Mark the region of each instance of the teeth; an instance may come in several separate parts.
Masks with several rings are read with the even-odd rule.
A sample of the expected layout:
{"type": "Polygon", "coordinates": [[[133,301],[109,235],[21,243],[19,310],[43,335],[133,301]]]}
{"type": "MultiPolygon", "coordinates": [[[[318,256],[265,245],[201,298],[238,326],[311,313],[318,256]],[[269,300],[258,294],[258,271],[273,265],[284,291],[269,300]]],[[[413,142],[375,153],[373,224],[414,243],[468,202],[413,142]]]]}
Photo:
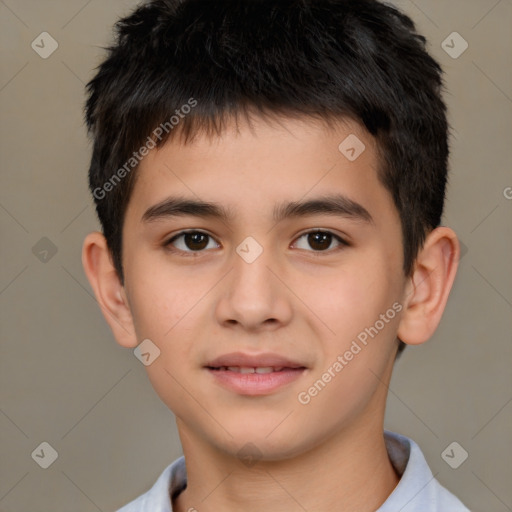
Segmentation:
{"type": "Polygon", "coordinates": [[[285,367],[227,367],[221,367],[220,370],[228,370],[234,372],[245,374],[253,374],[251,373],[266,374],[280,371],[285,367]]]}
{"type": "Polygon", "coordinates": [[[272,372],[276,371],[274,368],[270,367],[257,367],[259,368],[255,368],[255,373],[262,374],[272,373],[272,372]]]}

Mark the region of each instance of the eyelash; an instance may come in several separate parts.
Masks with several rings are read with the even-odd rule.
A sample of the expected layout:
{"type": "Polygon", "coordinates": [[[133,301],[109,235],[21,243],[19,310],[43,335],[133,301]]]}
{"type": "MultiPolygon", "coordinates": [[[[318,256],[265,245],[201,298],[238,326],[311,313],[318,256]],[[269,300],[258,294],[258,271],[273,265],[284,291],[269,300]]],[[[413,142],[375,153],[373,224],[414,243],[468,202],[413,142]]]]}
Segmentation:
{"type": "MultiPolygon", "coordinates": [[[[206,252],[206,249],[195,251],[189,250],[185,251],[172,246],[173,242],[187,234],[198,234],[205,235],[211,239],[215,239],[212,236],[205,232],[197,230],[188,230],[186,231],[182,231],[172,237],[163,244],[166,249],[174,253],[179,253],[187,257],[197,257],[196,255],[206,252]]],[[[340,244],[337,248],[318,251],[312,250],[306,250],[317,256],[321,256],[325,254],[331,254],[351,245],[338,235],[330,231],[326,230],[314,229],[301,234],[294,240],[298,240],[311,234],[317,234],[317,233],[329,235],[340,244]]]]}

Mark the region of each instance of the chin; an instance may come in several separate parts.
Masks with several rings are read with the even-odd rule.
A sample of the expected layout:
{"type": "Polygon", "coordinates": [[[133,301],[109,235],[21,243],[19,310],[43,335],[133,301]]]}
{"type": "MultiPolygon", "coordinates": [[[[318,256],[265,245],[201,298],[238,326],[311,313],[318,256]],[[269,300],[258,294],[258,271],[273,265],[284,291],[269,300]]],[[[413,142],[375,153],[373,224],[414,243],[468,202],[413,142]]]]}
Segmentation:
{"type": "Polygon", "coordinates": [[[211,439],[210,442],[217,445],[220,450],[232,456],[243,460],[248,457],[249,460],[276,461],[291,459],[309,450],[315,443],[311,441],[307,442],[304,438],[304,432],[300,432],[300,438],[298,432],[293,432],[289,429],[278,427],[276,430],[276,425],[280,425],[278,420],[270,429],[266,423],[264,428],[259,428],[257,424],[252,424],[248,428],[247,423],[238,427],[234,426],[225,426],[233,437],[226,434],[222,439],[211,439]]]}

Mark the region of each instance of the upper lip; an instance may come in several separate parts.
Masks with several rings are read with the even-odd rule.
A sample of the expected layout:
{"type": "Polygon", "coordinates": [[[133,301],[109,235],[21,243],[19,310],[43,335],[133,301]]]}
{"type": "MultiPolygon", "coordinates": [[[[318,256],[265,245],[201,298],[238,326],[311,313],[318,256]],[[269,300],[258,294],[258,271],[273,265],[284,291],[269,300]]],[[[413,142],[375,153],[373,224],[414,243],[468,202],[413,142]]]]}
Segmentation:
{"type": "Polygon", "coordinates": [[[213,368],[226,367],[251,367],[255,368],[262,367],[274,367],[297,368],[304,368],[305,366],[297,362],[276,354],[268,353],[262,353],[253,355],[236,352],[222,355],[208,362],[205,366],[213,368]]]}

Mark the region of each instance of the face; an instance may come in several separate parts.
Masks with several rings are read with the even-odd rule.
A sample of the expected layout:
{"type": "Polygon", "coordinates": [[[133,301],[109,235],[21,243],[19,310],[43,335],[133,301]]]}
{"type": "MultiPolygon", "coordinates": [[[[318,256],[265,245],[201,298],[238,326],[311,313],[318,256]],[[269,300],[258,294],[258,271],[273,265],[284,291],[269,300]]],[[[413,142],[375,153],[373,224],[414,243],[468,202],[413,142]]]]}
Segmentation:
{"type": "Polygon", "coordinates": [[[305,120],[280,119],[280,123],[256,120],[251,127],[241,124],[238,133],[232,126],[220,137],[199,136],[186,146],[176,139],[149,154],[140,164],[138,177],[126,214],[123,235],[123,257],[126,293],[138,342],[149,338],[161,353],[147,368],[153,386],[166,405],[176,414],[181,433],[212,446],[224,453],[234,455],[249,442],[256,446],[263,458],[276,460],[296,456],[345,432],[381,421],[385,399],[384,381],[388,380],[396,348],[395,340],[407,281],[402,273],[403,253],[400,221],[390,195],[377,178],[377,155],[373,139],[355,123],[343,122],[333,129],[305,120]],[[355,160],[361,146],[354,146],[354,135],[366,147],[355,160]]]}

